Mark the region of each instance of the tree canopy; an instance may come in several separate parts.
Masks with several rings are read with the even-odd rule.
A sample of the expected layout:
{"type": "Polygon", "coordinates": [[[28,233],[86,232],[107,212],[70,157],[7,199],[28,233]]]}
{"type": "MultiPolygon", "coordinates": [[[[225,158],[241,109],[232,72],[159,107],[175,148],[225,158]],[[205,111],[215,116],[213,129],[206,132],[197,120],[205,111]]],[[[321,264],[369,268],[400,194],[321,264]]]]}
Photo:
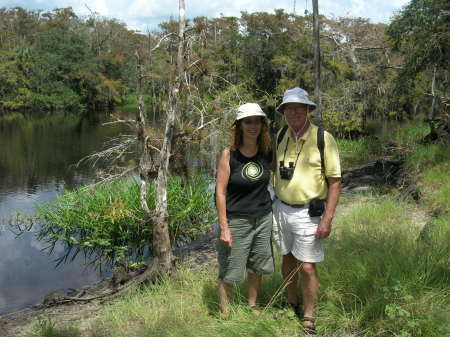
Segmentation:
{"type": "MultiPolygon", "coordinates": [[[[0,112],[71,110],[79,113],[93,109],[109,109],[122,102],[127,95],[136,92],[136,52],[143,61],[146,71],[142,90],[150,104],[148,111],[154,117],[164,113],[168,99],[168,83],[174,71],[178,39],[178,26],[175,21],[161,22],[159,30],[144,34],[130,30],[124,24],[113,19],[102,18],[95,13],[81,18],[70,8],[56,9],[50,12],[30,11],[17,7],[0,9],[0,112]]],[[[397,14],[389,25],[375,24],[364,18],[320,18],[320,29],[323,113],[325,124],[338,135],[349,136],[362,131],[368,118],[411,118],[420,113],[427,113],[431,102],[430,85],[435,73],[437,107],[442,110],[448,97],[449,77],[449,6],[445,0],[413,0],[397,14]]],[[[254,13],[242,12],[240,17],[197,17],[187,22],[185,58],[187,67],[186,84],[190,93],[182,105],[183,114],[178,118],[186,127],[199,117],[204,123],[219,117],[223,119],[231,118],[227,111],[244,101],[257,101],[271,114],[285,89],[295,86],[300,86],[312,93],[314,88],[312,15],[296,15],[277,10],[273,13],[260,12],[254,13]]]]}

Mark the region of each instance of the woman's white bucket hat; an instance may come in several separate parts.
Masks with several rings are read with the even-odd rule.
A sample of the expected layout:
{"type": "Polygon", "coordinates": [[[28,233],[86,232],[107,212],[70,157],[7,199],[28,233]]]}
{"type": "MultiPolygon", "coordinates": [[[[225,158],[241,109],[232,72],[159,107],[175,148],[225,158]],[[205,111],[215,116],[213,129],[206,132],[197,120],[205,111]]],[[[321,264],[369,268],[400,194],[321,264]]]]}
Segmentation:
{"type": "Polygon", "coordinates": [[[283,99],[282,103],[278,106],[276,110],[280,113],[283,114],[282,106],[285,104],[290,103],[299,103],[311,106],[313,111],[313,109],[317,106],[314,102],[309,99],[307,91],[301,88],[297,87],[295,87],[295,88],[287,90],[284,93],[283,99]]]}
{"type": "Polygon", "coordinates": [[[259,105],[255,103],[246,103],[242,105],[240,105],[237,109],[237,111],[235,121],[248,117],[257,116],[259,116],[267,118],[266,114],[264,113],[259,105]]]}

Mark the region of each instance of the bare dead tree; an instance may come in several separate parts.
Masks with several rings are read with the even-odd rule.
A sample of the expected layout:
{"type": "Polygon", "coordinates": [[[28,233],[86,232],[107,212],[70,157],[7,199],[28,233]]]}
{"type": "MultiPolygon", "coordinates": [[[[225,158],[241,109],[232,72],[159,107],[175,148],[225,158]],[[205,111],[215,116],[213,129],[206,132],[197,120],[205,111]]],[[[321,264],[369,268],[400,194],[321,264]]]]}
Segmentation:
{"type": "Polygon", "coordinates": [[[185,24],[185,4],[184,0],[179,0],[179,16],[178,49],[176,71],[174,78],[171,82],[169,90],[169,100],[165,130],[163,144],[159,154],[160,159],[156,184],[156,204],[155,209],[151,216],[153,224],[153,235],[152,248],[153,262],[149,265],[147,270],[157,270],[158,273],[168,273],[172,268],[173,262],[169,232],[168,214],[167,207],[167,182],[175,123],[175,118],[179,108],[180,94],[184,76],[184,62],[185,24]]]}
{"type": "Polygon", "coordinates": [[[431,84],[432,104],[428,114],[428,118],[430,127],[430,134],[433,135],[435,134],[435,127],[434,122],[435,116],[436,98],[437,98],[435,93],[436,73],[437,68],[436,64],[434,64],[433,71],[433,75],[431,84]]]}

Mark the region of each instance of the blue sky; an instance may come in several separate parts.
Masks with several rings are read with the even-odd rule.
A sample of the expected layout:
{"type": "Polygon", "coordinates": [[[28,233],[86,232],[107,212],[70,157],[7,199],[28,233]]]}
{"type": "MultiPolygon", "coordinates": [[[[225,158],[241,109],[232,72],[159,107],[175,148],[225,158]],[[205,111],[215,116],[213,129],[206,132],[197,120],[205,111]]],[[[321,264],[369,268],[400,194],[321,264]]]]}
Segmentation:
{"type": "MultiPolygon", "coordinates": [[[[129,28],[139,30],[143,32],[157,28],[158,23],[168,20],[171,16],[177,19],[178,13],[178,0],[52,0],[0,0],[0,7],[12,7],[19,6],[29,9],[40,9],[47,11],[59,7],[72,7],[79,16],[89,14],[89,9],[109,18],[115,18],[127,24],[129,28]]],[[[273,12],[277,8],[281,8],[290,13],[294,11],[298,14],[303,14],[306,9],[312,12],[312,4],[311,0],[198,0],[186,0],[186,17],[191,18],[197,16],[217,17],[221,14],[228,16],[239,16],[240,11],[254,12],[259,11],[273,12]]],[[[337,17],[344,16],[369,18],[374,23],[379,22],[388,23],[391,17],[409,1],[403,0],[319,0],[319,10],[321,14],[337,17]]]]}

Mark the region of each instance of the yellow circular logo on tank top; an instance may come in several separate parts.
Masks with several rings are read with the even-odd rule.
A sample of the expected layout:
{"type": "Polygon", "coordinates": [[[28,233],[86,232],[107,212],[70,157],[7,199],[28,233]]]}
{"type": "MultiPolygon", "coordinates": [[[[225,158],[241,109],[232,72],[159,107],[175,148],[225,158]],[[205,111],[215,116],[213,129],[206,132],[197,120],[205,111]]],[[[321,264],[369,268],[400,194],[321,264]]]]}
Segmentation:
{"type": "Polygon", "coordinates": [[[259,179],[262,175],[263,174],[263,170],[262,166],[258,163],[252,162],[247,162],[242,169],[242,174],[243,178],[253,181],[255,181],[259,179]]]}

